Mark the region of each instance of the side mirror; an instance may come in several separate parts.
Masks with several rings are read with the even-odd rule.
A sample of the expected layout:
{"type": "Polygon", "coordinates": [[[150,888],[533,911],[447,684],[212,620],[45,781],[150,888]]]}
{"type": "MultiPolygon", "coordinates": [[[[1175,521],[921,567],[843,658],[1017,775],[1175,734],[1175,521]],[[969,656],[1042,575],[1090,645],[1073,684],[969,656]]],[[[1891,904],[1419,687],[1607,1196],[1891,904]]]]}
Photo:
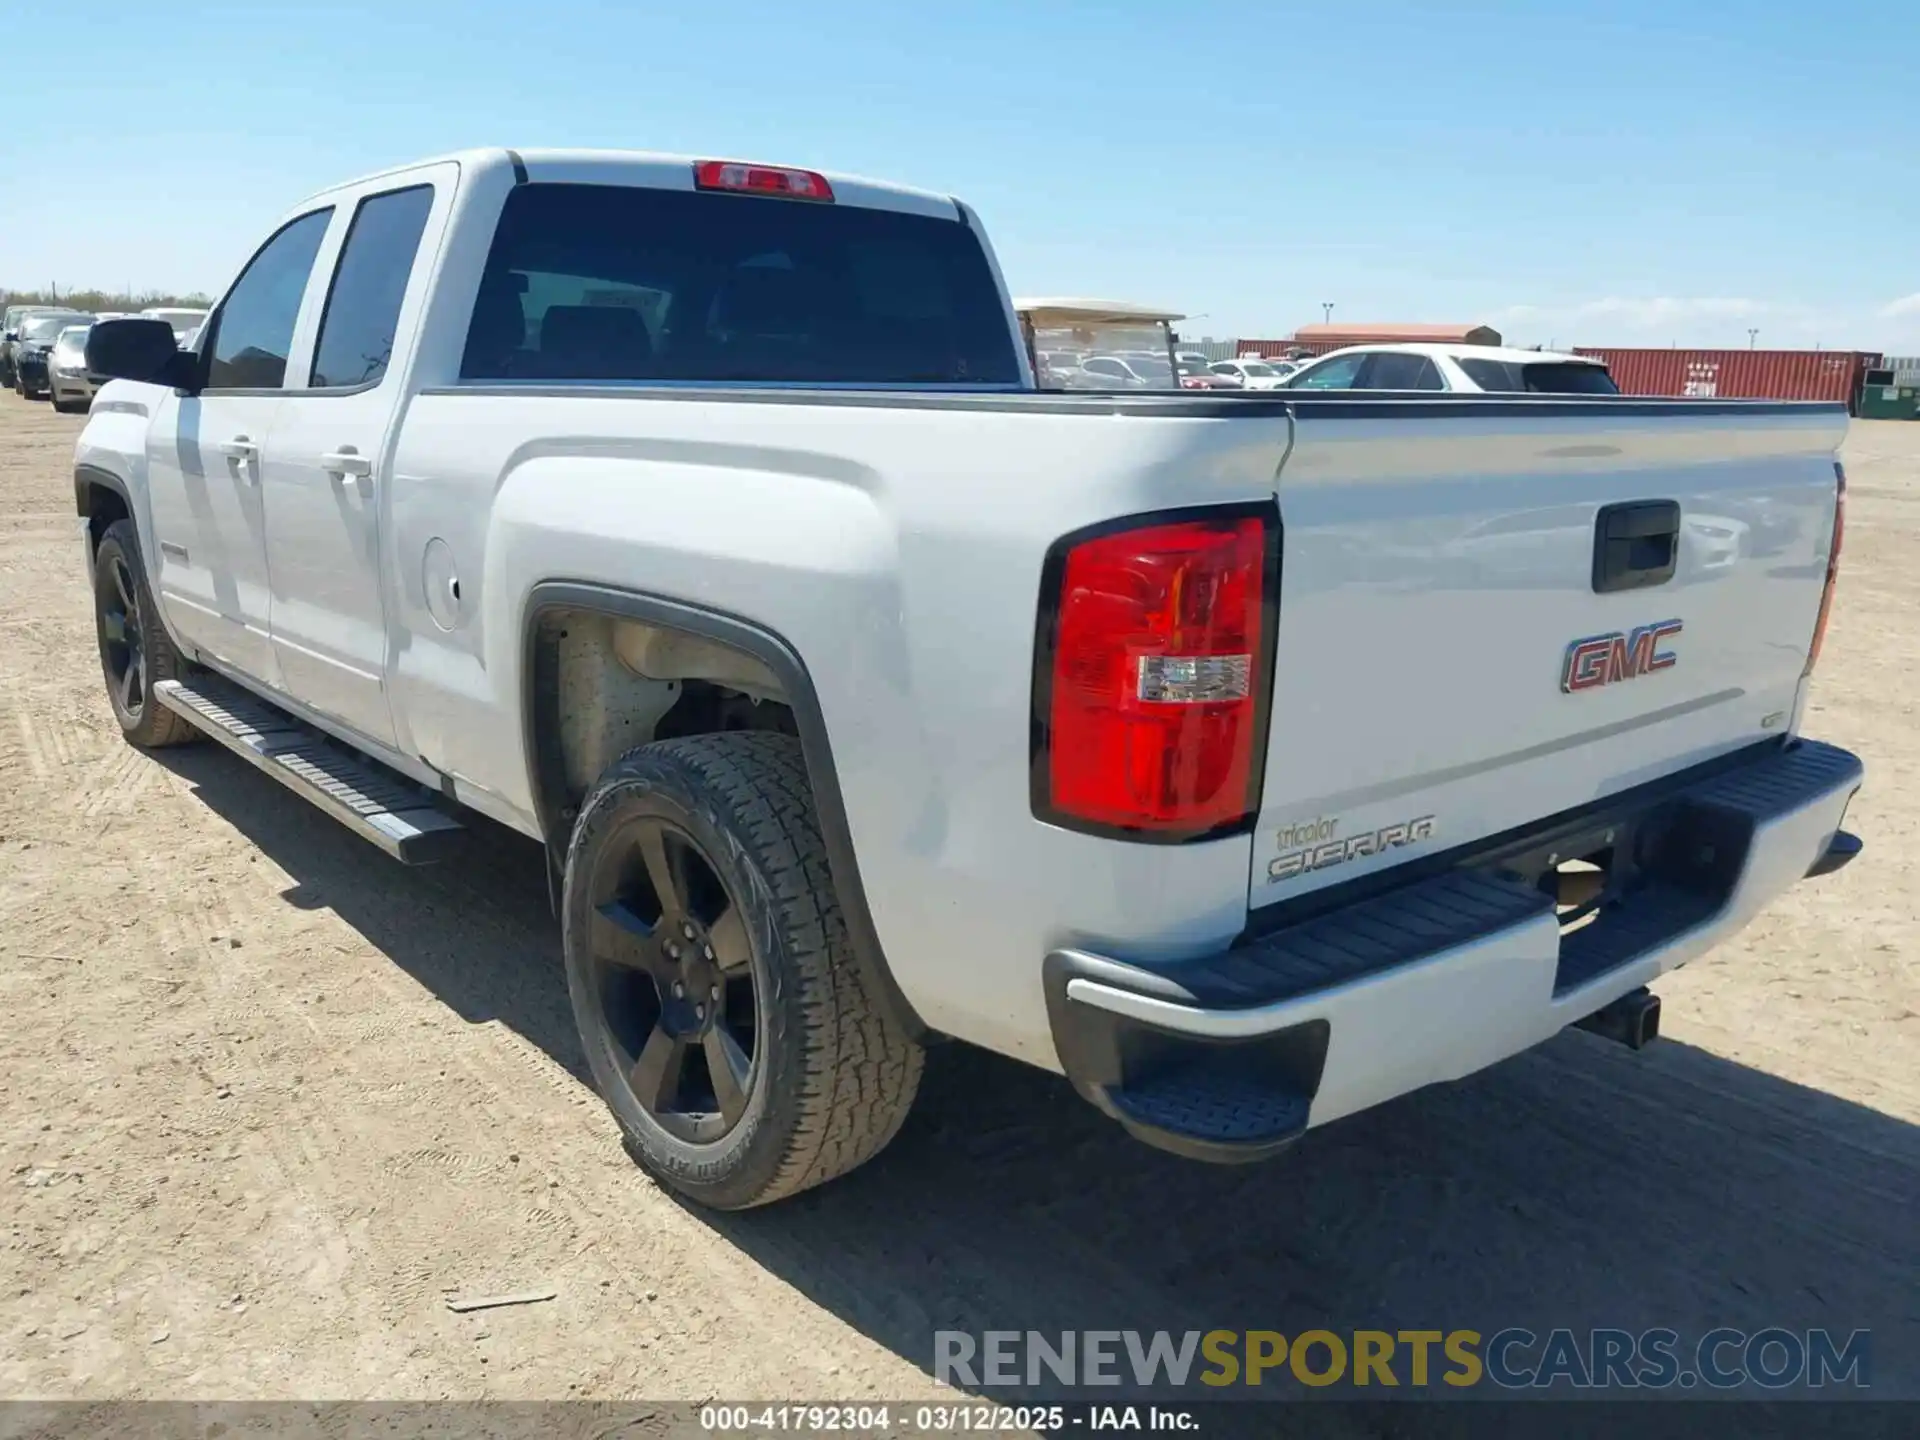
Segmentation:
{"type": "Polygon", "coordinates": [[[15,342],[18,337],[18,331],[9,330],[0,335],[0,342],[9,343],[15,342]]]}
{"type": "Polygon", "coordinates": [[[94,376],[126,379],[184,389],[196,388],[194,357],[179,349],[173,330],[165,321],[151,318],[130,318],[96,322],[88,332],[85,353],[87,371],[94,376]]]}

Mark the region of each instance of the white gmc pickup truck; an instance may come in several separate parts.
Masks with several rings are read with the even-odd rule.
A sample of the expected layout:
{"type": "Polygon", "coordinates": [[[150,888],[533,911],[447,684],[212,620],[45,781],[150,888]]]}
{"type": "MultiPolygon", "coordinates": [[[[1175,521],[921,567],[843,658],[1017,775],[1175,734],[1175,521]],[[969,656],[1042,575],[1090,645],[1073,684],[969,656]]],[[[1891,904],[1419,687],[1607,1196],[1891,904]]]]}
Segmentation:
{"type": "Polygon", "coordinates": [[[131,743],[155,747],[209,735],[404,862],[457,861],[464,830],[498,822],[545,842],[574,1010],[594,1078],[644,1166],[701,1203],[740,1208],[789,1196],[873,1157],[903,1123],[930,1039],[948,1036],[1065,1073],[1082,1095],[1147,1142],[1213,1161],[1272,1155],[1312,1127],[1513,1055],[1576,1023],[1637,1045],[1657,1028],[1648,980],[1713,948],[1787,886],[1858,851],[1841,823],[1863,771],[1854,756],[1797,734],[1840,551],[1839,406],[1547,397],[1037,391],[1003,282],[975,214],[951,197],[775,166],[630,154],[488,150],[366,177],[299,204],[257,249],[187,352],[157,320],[101,322],[86,352],[104,387],[78,445],[75,478],[110,704],[131,743]]]}

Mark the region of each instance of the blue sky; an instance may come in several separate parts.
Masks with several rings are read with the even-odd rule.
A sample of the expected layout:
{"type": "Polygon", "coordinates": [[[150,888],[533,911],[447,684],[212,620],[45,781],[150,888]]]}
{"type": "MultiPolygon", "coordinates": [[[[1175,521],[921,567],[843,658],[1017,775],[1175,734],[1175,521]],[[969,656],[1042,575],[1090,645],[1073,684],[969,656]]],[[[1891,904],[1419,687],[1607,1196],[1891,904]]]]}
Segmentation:
{"type": "Polygon", "coordinates": [[[1761,346],[1920,349],[1920,3],[1859,7],[1769,1],[1293,4],[1290,0],[991,0],[938,4],[469,0],[33,5],[7,5],[8,132],[0,151],[0,284],[220,289],[275,215],[311,190],[390,163],[478,144],[618,146],[787,162],[889,178],[963,195],[983,213],[1015,292],[1101,295],[1164,304],[1195,315],[1189,334],[1280,335],[1334,303],[1335,320],[1487,321],[1521,342],[1745,345],[1756,326],[1761,346]]]}

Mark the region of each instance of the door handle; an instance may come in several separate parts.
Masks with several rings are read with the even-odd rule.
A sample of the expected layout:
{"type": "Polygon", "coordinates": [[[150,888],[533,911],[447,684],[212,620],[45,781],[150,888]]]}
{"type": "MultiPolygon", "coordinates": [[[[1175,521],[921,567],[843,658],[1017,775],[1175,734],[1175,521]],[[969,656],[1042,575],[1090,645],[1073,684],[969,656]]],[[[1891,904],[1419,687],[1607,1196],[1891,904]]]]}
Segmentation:
{"type": "Polygon", "coordinates": [[[216,447],[232,462],[243,482],[249,485],[257,485],[259,480],[258,469],[259,446],[245,435],[238,435],[216,447]]]}
{"type": "Polygon", "coordinates": [[[372,460],[360,454],[352,446],[343,446],[340,450],[323,454],[320,458],[321,467],[330,474],[338,478],[353,477],[364,478],[372,475],[372,460]]]}

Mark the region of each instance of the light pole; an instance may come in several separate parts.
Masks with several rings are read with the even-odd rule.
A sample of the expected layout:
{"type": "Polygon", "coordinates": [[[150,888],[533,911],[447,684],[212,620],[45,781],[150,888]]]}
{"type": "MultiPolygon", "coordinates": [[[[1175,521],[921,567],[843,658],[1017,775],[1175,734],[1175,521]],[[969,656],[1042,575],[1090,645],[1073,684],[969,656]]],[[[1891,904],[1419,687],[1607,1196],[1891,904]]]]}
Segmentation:
{"type": "Polygon", "coordinates": [[[1322,306],[1323,310],[1323,322],[1330,325],[1331,315],[1334,306],[1334,302],[1323,302],[1322,306]]]}
{"type": "Polygon", "coordinates": [[[1748,331],[1750,342],[1750,351],[1756,347],[1757,335],[1758,332],[1757,327],[1749,327],[1748,331]]]}

